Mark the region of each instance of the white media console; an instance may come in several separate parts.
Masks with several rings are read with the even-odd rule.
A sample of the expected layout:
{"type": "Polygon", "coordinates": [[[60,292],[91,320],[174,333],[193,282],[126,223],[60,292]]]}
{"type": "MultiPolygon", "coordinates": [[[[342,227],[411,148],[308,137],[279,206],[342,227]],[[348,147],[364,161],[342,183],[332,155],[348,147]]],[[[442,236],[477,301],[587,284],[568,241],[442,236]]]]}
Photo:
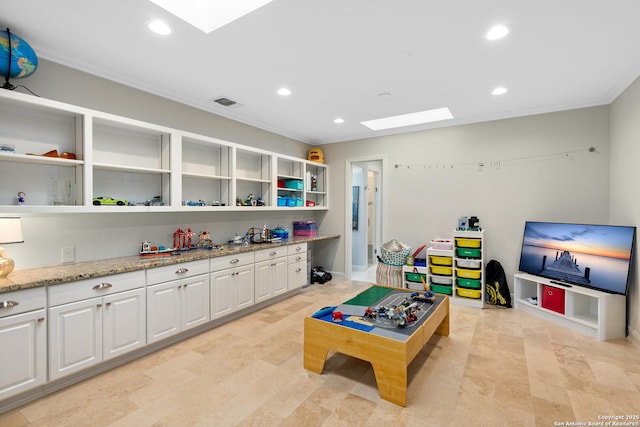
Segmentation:
{"type": "Polygon", "coordinates": [[[525,273],[515,273],[514,281],[515,308],[522,310],[593,337],[599,340],[606,340],[625,337],[626,321],[626,299],[625,295],[611,294],[579,286],[563,285],[549,279],[525,273]]]}

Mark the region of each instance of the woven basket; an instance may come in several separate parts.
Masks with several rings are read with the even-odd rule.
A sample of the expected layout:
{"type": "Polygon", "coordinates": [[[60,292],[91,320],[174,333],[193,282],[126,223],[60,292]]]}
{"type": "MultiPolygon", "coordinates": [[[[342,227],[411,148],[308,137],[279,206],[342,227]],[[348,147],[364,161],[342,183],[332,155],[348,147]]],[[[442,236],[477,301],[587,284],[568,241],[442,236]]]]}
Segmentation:
{"type": "Polygon", "coordinates": [[[383,263],[395,266],[401,266],[405,265],[406,258],[411,251],[411,247],[405,244],[394,239],[392,239],[382,244],[380,248],[380,258],[383,263]]]}

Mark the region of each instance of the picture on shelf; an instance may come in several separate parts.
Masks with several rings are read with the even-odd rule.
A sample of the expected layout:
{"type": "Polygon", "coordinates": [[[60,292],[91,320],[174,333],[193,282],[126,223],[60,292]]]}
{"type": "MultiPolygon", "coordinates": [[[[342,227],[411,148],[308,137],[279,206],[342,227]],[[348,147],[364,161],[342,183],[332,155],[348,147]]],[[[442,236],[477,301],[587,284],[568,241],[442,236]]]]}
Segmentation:
{"type": "Polygon", "coordinates": [[[352,205],[352,229],[354,230],[358,230],[359,207],[359,186],[353,186],[352,205]]]}

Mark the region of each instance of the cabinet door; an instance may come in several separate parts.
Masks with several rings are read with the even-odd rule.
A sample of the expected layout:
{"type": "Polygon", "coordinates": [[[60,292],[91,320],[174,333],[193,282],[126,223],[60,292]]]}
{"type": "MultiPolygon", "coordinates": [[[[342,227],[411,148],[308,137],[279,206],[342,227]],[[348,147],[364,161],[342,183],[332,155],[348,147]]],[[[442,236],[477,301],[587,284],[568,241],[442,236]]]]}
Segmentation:
{"type": "Polygon", "coordinates": [[[255,293],[254,284],[254,265],[249,265],[247,266],[238,267],[234,270],[235,278],[234,282],[235,290],[235,309],[237,310],[249,307],[254,304],[254,291],[255,293]]]}
{"type": "Polygon", "coordinates": [[[211,291],[210,295],[211,319],[219,318],[234,311],[233,296],[233,291],[232,280],[235,276],[234,269],[227,269],[225,270],[215,272],[210,274],[211,291]]]}
{"type": "Polygon", "coordinates": [[[50,333],[49,342],[49,377],[51,381],[96,364],[102,360],[102,298],[92,298],[90,299],[49,308],[50,333]]]}
{"type": "Polygon", "coordinates": [[[273,294],[272,285],[272,267],[273,261],[269,260],[256,263],[255,266],[255,301],[260,302],[271,298],[273,294]]]}
{"type": "Polygon", "coordinates": [[[30,312],[0,319],[0,367],[0,400],[4,399],[45,383],[46,379],[46,322],[44,309],[30,312]]]}
{"type": "Polygon", "coordinates": [[[147,287],[147,341],[150,343],[160,340],[180,332],[181,315],[180,317],[181,309],[179,289],[180,281],[177,280],[147,287]]]}
{"type": "Polygon", "coordinates": [[[103,334],[103,357],[105,360],[133,350],[142,347],[146,344],[146,301],[144,288],[140,288],[107,296],[104,297],[103,334]]]}
{"type": "Polygon", "coordinates": [[[190,328],[209,321],[209,294],[210,290],[209,281],[209,274],[205,274],[181,280],[181,287],[180,291],[182,320],[181,325],[182,330],[190,328]]]}
{"type": "Polygon", "coordinates": [[[287,267],[287,257],[283,258],[280,258],[274,261],[272,268],[273,279],[273,296],[275,296],[287,292],[288,288],[287,281],[287,276],[288,272],[287,267]]]}
{"type": "Polygon", "coordinates": [[[288,265],[288,275],[287,280],[288,290],[300,288],[307,283],[307,279],[306,260],[293,263],[288,265]]]}

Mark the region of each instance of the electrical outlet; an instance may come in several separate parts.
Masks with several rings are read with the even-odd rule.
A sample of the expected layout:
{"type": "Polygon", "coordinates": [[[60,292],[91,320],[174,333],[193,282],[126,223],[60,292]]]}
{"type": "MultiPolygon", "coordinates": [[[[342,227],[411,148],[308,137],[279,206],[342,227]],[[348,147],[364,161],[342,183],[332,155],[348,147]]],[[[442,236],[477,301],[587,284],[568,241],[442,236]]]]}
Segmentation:
{"type": "Polygon", "coordinates": [[[75,248],[73,247],[63,247],[62,250],[62,263],[71,263],[75,261],[75,248]]]}

